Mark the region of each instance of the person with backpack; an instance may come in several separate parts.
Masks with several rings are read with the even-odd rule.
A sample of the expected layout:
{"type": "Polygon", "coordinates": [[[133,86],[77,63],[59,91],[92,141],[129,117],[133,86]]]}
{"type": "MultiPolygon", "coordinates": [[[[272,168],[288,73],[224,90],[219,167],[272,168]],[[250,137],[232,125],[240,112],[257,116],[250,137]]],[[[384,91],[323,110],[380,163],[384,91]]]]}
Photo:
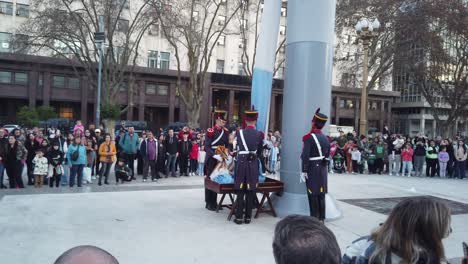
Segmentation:
{"type": "Polygon", "coordinates": [[[132,180],[136,180],[135,176],[134,165],[139,145],[139,139],[137,133],[134,132],[134,127],[129,127],[127,132],[122,136],[119,142],[119,146],[121,147],[122,151],[122,158],[124,158],[125,159],[127,164],[131,171],[132,180]]]}
{"type": "Polygon", "coordinates": [[[67,162],[71,165],[70,172],[69,186],[74,188],[75,181],[77,177],[77,186],[82,188],[83,174],[83,169],[86,164],[87,160],[86,148],[82,145],[80,137],[75,137],[73,143],[68,148],[67,155],[67,162]]]}

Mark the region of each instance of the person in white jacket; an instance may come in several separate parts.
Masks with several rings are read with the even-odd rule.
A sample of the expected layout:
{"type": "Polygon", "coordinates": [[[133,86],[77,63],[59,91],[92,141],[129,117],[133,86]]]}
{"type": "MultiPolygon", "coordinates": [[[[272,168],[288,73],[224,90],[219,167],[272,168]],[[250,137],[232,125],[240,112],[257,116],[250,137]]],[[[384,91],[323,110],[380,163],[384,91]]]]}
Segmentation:
{"type": "Polygon", "coordinates": [[[42,187],[43,183],[44,177],[46,177],[48,173],[48,161],[46,157],[44,157],[44,152],[41,148],[36,151],[36,155],[32,161],[34,165],[33,174],[35,178],[35,187],[38,188],[42,187]]]}

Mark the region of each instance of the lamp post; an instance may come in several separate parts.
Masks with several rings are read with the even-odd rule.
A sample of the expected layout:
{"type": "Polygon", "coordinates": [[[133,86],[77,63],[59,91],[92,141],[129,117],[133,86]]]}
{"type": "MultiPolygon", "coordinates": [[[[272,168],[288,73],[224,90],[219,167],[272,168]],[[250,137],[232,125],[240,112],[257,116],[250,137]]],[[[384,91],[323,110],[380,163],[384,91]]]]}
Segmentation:
{"type": "Polygon", "coordinates": [[[99,16],[99,32],[95,32],[94,35],[94,39],[98,49],[99,62],[98,63],[98,85],[97,90],[96,111],[96,125],[98,129],[100,127],[101,111],[101,94],[102,72],[102,61],[103,45],[105,41],[104,25],[103,16],[99,16]]]}
{"type": "Polygon", "coordinates": [[[367,136],[367,92],[368,70],[368,53],[370,42],[373,38],[377,36],[380,27],[380,23],[377,18],[372,22],[368,18],[363,18],[356,24],[355,28],[357,33],[359,37],[363,42],[363,50],[364,54],[363,63],[363,81],[361,94],[360,115],[360,123],[359,121],[360,129],[360,135],[364,135],[367,136]]]}

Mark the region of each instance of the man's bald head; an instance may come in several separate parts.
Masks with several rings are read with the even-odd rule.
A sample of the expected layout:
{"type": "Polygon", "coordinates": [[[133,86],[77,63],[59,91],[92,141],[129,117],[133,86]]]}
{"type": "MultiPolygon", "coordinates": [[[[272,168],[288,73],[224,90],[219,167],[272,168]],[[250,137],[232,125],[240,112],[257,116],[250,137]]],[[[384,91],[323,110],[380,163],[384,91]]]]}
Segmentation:
{"type": "Polygon", "coordinates": [[[53,264],[119,264],[116,258],[108,252],[104,250],[94,246],[84,245],[85,246],[80,246],[72,248],[63,253],[53,264]]]}

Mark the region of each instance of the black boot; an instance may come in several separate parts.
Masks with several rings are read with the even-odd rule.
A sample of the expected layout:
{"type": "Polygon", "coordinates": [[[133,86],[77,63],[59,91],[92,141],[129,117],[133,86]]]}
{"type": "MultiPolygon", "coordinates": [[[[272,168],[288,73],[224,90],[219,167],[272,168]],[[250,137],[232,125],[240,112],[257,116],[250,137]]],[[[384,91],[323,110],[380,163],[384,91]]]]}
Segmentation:
{"type": "Polygon", "coordinates": [[[245,224],[250,224],[251,223],[251,219],[250,218],[246,218],[244,221],[245,224]]]}
{"type": "Polygon", "coordinates": [[[242,219],[236,219],[238,218],[234,219],[234,223],[238,225],[241,225],[243,223],[242,219]]]}

